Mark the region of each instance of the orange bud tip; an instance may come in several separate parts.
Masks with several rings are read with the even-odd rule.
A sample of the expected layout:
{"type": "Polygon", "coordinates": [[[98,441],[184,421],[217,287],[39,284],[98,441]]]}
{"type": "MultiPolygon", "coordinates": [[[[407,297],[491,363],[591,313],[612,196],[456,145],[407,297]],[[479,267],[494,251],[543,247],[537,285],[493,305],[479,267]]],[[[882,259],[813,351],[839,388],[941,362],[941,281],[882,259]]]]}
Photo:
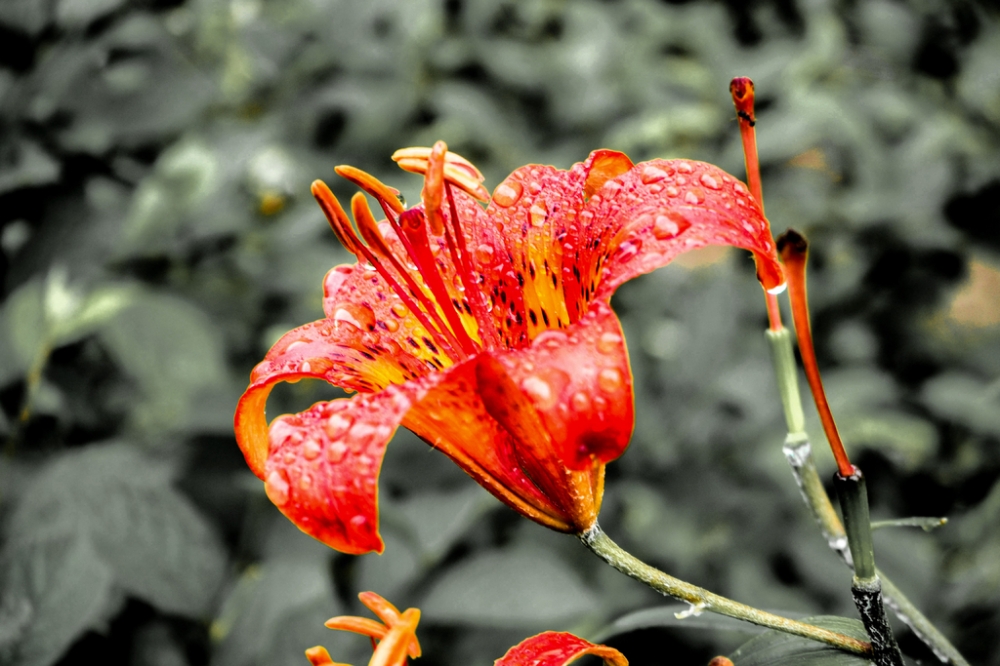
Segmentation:
{"type": "Polygon", "coordinates": [[[806,255],[808,251],[808,242],[805,237],[793,229],[789,229],[784,233],[779,236],[776,242],[778,252],[783,261],[787,262],[796,260],[806,255]]]}
{"type": "Polygon", "coordinates": [[[737,77],[731,80],[730,90],[739,118],[745,121],[752,127],[755,125],[754,108],[754,85],[751,79],[747,77],[737,77]]]}
{"type": "Polygon", "coordinates": [[[728,658],[724,656],[717,656],[709,662],[708,666],[734,666],[734,662],[728,658]]]}

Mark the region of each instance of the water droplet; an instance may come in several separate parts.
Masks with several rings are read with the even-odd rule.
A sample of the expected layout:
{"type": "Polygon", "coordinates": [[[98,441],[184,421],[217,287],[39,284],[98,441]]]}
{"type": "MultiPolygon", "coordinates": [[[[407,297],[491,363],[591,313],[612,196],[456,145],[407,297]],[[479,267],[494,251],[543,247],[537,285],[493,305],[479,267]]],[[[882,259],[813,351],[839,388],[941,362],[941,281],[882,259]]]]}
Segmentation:
{"type": "Polygon", "coordinates": [[[721,189],[721,185],[717,179],[713,176],[707,173],[703,173],[700,178],[701,183],[706,187],[710,189],[717,190],[721,189]]]}
{"type": "Polygon", "coordinates": [[[521,382],[521,389],[529,396],[530,396],[538,409],[547,410],[554,406],[557,397],[550,384],[540,377],[533,375],[528,377],[521,382]]]}
{"type": "Polygon", "coordinates": [[[399,328],[399,323],[395,320],[391,319],[383,320],[383,324],[389,332],[396,332],[399,328]]]}
{"type": "Polygon", "coordinates": [[[492,265],[495,250],[492,245],[483,243],[477,246],[474,253],[477,261],[481,264],[492,265]]]}
{"type": "Polygon", "coordinates": [[[676,168],[679,173],[685,173],[689,174],[693,172],[693,168],[689,162],[682,161],[678,163],[676,168]]]}
{"type": "Polygon", "coordinates": [[[744,230],[751,234],[755,233],[755,229],[753,225],[748,221],[744,221],[741,226],[745,229],[744,230]]]}
{"type": "Polygon", "coordinates": [[[699,188],[694,187],[687,192],[684,197],[685,202],[692,205],[701,204],[705,201],[705,196],[704,191],[699,188]]]}
{"type": "Polygon", "coordinates": [[[568,343],[567,336],[563,331],[556,329],[542,331],[535,339],[532,346],[551,350],[558,349],[565,346],[568,343]]]}
{"type": "Polygon", "coordinates": [[[531,181],[528,186],[529,192],[536,195],[542,190],[542,185],[537,181],[531,181]]]}
{"type": "Polygon", "coordinates": [[[783,293],[787,287],[787,283],[783,282],[783,283],[771,289],[767,290],[769,294],[776,295],[783,293]]]}
{"type": "Polygon", "coordinates": [[[286,352],[290,351],[298,347],[304,346],[309,343],[303,340],[296,340],[287,345],[285,349],[286,352]]]}
{"type": "Polygon", "coordinates": [[[498,185],[493,194],[492,201],[497,205],[501,207],[509,207],[515,204],[521,198],[523,191],[523,187],[519,181],[508,179],[498,185]]]}
{"type": "Polygon", "coordinates": [[[607,331],[600,336],[597,345],[598,351],[604,354],[611,354],[618,350],[619,346],[622,341],[622,338],[617,332],[607,331]]]}
{"type": "Polygon", "coordinates": [[[336,294],[353,271],[353,266],[345,264],[336,266],[328,271],[324,279],[324,290],[326,296],[332,296],[336,294]]]}
{"type": "Polygon", "coordinates": [[[345,303],[337,306],[334,312],[333,320],[347,323],[361,330],[371,330],[374,328],[376,319],[374,313],[370,307],[364,305],[351,303],[345,303]]]}
{"type": "Polygon", "coordinates": [[[674,197],[678,196],[679,192],[678,188],[671,185],[666,187],[665,192],[669,197],[674,197]]]}
{"type": "Polygon", "coordinates": [[[737,193],[741,194],[745,196],[749,194],[747,187],[740,181],[736,181],[733,186],[737,193]]]}
{"type": "Polygon", "coordinates": [[[289,484],[282,473],[278,470],[274,470],[268,474],[265,483],[265,491],[270,500],[277,506],[284,506],[289,501],[289,484]]]}
{"type": "Polygon", "coordinates": [[[637,256],[641,248],[641,242],[639,239],[623,241],[618,249],[617,254],[618,260],[624,263],[630,261],[636,256],[637,256]]]}
{"type": "Polygon", "coordinates": [[[350,522],[352,526],[358,528],[362,527],[368,522],[366,517],[362,515],[358,514],[351,518],[349,522],[350,522]]]}
{"type": "Polygon", "coordinates": [[[665,179],[668,175],[666,171],[652,165],[647,165],[641,173],[641,179],[644,184],[650,184],[658,182],[665,179]]]}
{"type": "Polygon", "coordinates": [[[682,176],[678,176],[676,179],[676,183],[679,185],[686,185],[688,181],[687,177],[682,176]]]}
{"type": "Polygon", "coordinates": [[[309,474],[304,474],[299,480],[298,484],[300,489],[304,491],[308,491],[312,485],[312,478],[309,474]]]}
{"type": "Polygon", "coordinates": [[[571,405],[574,410],[578,412],[582,412],[588,410],[592,404],[589,395],[583,391],[577,391],[571,398],[571,405]]]}
{"type": "Polygon", "coordinates": [[[651,194],[656,194],[660,193],[664,189],[662,184],[656,183],[649,186],[648,189],[651,194]]]}
{"type": "Polygon", "coordinates": [[[672,211],[668,211],[663,214],[657,216],[653,228],[653,233],[654,237],[660,240],[664,240],[675,237],[690,227],[691,223],[677,212],[672,211]]]}
{"type": "Polygon", "coordinates": [[[312,369],[310,364],[309,361],[303,361],[300,366],[300,371],[303,373],[310,373],[312,369]]]}
{"type": "Polygon", "coordinates": [[[371,442],[372,437],[376,432],[375,427],[365,422],[359,422],[352,427],[349,433],[349,437],[355,443],[357,447],[364,448],[368,446],[371,442]]]}
{"type": "Polygon", "coordinates": [[[621,371],[616,368],[605,368],[598,373],[598,385],[601,390],[605,392],[610,393],[617,391],[624,387],[625,381],[621,371]]]}
{"type": "Polygon", "coordinates": [[[601,396],[597,396],[593,398],[593,403],[594,409],[599,412],[603,412],[607,409],[608,405],[608,400],[601,396]]]}
{"type": "Polygon", "coordinates": [[[318,457],[322,450],[322,444],[313,438],[309,438],[303,443],[302,456],[308,460],[312,460],[318,457]]]}
{"type": "Polygon", "coordinates": [[[328,461],[335,464],[341,462],[345,456],[349,448],[343,441],[338,441],[331,443],[327,450],[327,454],[326,456],[328,461]]]}
{"type": "Polygon", "coordinates": [[[292,465],[297,461],[297,457],[296,453],[292,450],[286,450],[283,456],[284,463],[287,465],[292,465]]]}
{"type": "Polygon", "coordinates": [[[612,195],[622,189],[622,185],[619,181],[615,180],[607,180],[602,187],[604,191],[605,195],[612,195]]]}
{"type": "Polygon", "coordinates": [[[328,418],[324,426],[324,430],[331,440],[337,440],[342,438],[347,432],[353,424],[353,417],[343,414],[334,414],[328,418]]]}
{"type": "Polygon", "coordinates": [[[529,212],[532,226],[539,227],[543,225],[548,215],[548,210],[544,199],[537,199],[532,205],[529,212]]]}

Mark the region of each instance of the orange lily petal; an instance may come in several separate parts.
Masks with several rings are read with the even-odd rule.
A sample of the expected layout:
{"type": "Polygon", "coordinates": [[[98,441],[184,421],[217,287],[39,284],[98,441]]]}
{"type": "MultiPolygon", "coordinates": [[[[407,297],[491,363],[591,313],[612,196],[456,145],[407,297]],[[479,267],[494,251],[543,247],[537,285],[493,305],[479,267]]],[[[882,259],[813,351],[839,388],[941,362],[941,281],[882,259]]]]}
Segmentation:
{"type": "Polygon", "coordinates": [[[420,610],[415,608],[410,608],[402,613],[399,622],[390,627],[385,637],[379,643],[370,661],[368,666],[405,666],[409,647],[411,643],[415,638],[415,631],[420,619],[420,610]]]}
{"type": "MultiPolygon", "coordinates": [[[[375,592],[368,591],[359,593],[358,597],[362,603],[374,613],[388,626],[398,623],[401,617],[401,613],[395,606],[375,592]]],[[[415,635],[410,645],[408,654],[412,658],[417,658],[421,656],[421,649],[415,635]]]]}
{"type": "Polygon", "coordinates": [[[622,653],[615,649],[607,646],[594,644],[568,633],[549,631],[526,639],[512,648],[502,657],[495,661],[495,666],[563,666],[585,655],[594,655],[602,658],[608,666],[628,666],[628,661],[622,653]]]}
{"type": "Polygon", "coordinates": [[[306,659],[307,658],[313,666],[350,666],[346,664],[340,664],[333,661],[326,648],[320,646],[316,646],[305,650],[306,659]]]}

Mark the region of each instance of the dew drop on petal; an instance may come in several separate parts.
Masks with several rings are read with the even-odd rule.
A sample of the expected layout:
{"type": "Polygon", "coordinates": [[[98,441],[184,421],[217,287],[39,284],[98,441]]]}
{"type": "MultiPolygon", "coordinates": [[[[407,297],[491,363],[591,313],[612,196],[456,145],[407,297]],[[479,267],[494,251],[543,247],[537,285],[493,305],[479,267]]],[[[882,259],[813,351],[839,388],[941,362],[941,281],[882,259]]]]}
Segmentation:
{"type": "Polygon", "coordinates": [[[685,202],[692,205],[701,204],[705,201],[705,196],[704,191],[699,188],[694,187],[687,192],[684,197],[685,202]]]}
{"type": "Polygon", "coordinates": [[[564,346],[568,343],[568,338],[566,334],[560,330],[556,329],[552,329],[541,332],[537,335],[532,346],[553,350],[558,349],[564,346]]]}
{"type": "Polygon", "coordinates": [[[304,491],[308,491],[312,485],[312,478],[309,474],[305,474],[299,479],[298,484],[299,488],[304,491]]]}
{"type": "Polygon", "coordinates": [[[531,224],[535,227],[539,227],[543,225],[548,215],[548,210],[544,199],[539,199],[533,203],[529,211],[531,224]]]}
{"type": "Polygon", "coordinates": [[[668,211],[663,214],[657,216],[653,226],[653,236],[659,240],[664,240],[676,237],[690,227],[691,223],[681,215],[673,211],[668,211]]]}
{"type": "Polygon", "coordinates": [[[501,207],[509,207],[515,204],[521,198],[523,191],[523,187],[519,181],[515,180],[506,180],[498,185],[493,194],[492,201],[497,205],[501,207]]]}
{"type": "Polygon", "coordinates": [[[641,179],[644,184],[650,184],[658,182],[665,179],[668,175],[666,171],[652,165],[647,165],[641,173],[641,179]]]}
{"type": "Polygon", "coordinates": [[[536,195],[542,190],[542,185],[537,181],[533,181],[529,183],[528,188],[530,193],[536,195]]]}
{"type": "Polygon", "coordinates": [[[333,318],[335,321],[347,323],[361,330],[371,330],[374,328],[376,319],[374,313],[370,307],[363,305],[351,303],[344,303],[336,307],[333,318]]]}
{"type": "Polygon", "coordinates": [[[353,424],[353,420],[349,415],[339,414],[334,414],[327,419],[324,425],[324,430],[331,440],[337,440],[343,437],[353,424]]]}
{"type": "Polygon", "coordinates": [[[391,305],[390,309],[393,314],[398,317],[402,318],[407,314],[408,310],[406,306],[401,302],[397,301],[391,305]]]}
{"type": "Polygon", "coordinates": [[[303,361],[300,366],[300,371],[303,373],[310,373],[312,369],[311,364],[307,361],[303,361]]]}
{"type": "Polygon", "coordinates": [[[693,168],[688,162],[682,161],[677,166],[677,171],[681,173],[685,173],[689,174],[693,172],[693,168]]]}
{"type": "Polygon", "coordinates": [[[521,388],[527,395],[531,397],[537,408],[544,410],[550,409],[555,403],[557,397],[551,385],[546,381],[540,377],[533,375],[524,379],[521,383],[521,388]]]}
{"type": "Polygon", "coordinates": [[[600,336],[597,345],[598,351],[604,354],[611,354],[618,350],[619,346],[622,341],[622,338],[617,332],[607,331],[600,336]]]}
{"type": "Polygon", "coordinates": [[[270,500],[277,506],[284,506],[289,501],[289,484],[282,473],[278,470],[274,470],[268,474],[265,484],[265,491],[270,500]]]}
{"type": "Polygon", "coordinates": [[[367,518],[365,516],[358,514],[351,518],[349,522],[350,522],[352,526],[359,528],[364,526],[367,522],[367,518]]]}
{"type": "Polygon", "coordinates": [[[767,290],[769,294],[776,295],[783,293],[787,287],[787,283],[783,282],[783,283],[771,289],[767,290]]]}
{"type": "Polygon", "coordinates": [[[583,391],[577,391],[571,398],[571,405],[574,410],[578,412],[587,411],[591,405],[591,401],[589,395],[583,391]]]}
{"type": "Polygon", "coordinates": [[[387,319],[383,321],[384,325],[389,332],[396,332],[399,328],[399,323],[395,320],[391,319],[387,319]]]}
{"type": "Polygon", "coordinates": [[[605,368],[598,373],[598,385],[601,390],[605,392],[612,393],[619,390],[624,387],[624,378],[620,370],[616,368],[605,368]]]}
{"type": "Polygon", "coordinates": [[[476,260],[481,264],[492,265],[495,250],[492,245],[484,243],[477,246],[474,252],[476,260]]]}
{"type": "Polygon", "coordinates": [[[700,178],[701,183],[706,187],[710,189],[717,190],[721,189],[721,185],[715,177],[708,173],[703,173],[700,178]]]}
{"type": "Polygon", "coordinates": [[[637,256],[641,248],[641,241],[638,239],[623,241],[618,249],[617,254],[618,260],[624,263],[631,260],[637,256]]]}
{"type": "Polygon", "coordinates": [[[312,460],[318,457],[322,450],[322,444],[313,438],[309,438],[303,443],[302,453],[303,457],[308,460],[312,460]]]}
{"type": "Polygon", "coordinates": [[[604,412],[608,407],[608,400],[601,396],[596,396],[593,400],[593,405],[595,410],[599,412],[604,412]]]}
{"type": "Polygon", "coordinates": [[[353,271],[353,266],[349,265],[339,265],[329,270],[324,278],[324,290],[327,296],[331,296],[337,293],[341,287],[353,271]]]}
{"type": "Polygon", "coordinates": [[[326,457],[329,462],[335,464],[341,462],[345,456],[348,450],[348,446],[342,441],[332,442],[327,449],[327,453],[326,457]]]}
{"type": "Polygon", "coordinates": [[[671,185],[666,187],[665,192],[669,197],[674,197],[678,196],[679,192],[678,188],[671,185]]]}

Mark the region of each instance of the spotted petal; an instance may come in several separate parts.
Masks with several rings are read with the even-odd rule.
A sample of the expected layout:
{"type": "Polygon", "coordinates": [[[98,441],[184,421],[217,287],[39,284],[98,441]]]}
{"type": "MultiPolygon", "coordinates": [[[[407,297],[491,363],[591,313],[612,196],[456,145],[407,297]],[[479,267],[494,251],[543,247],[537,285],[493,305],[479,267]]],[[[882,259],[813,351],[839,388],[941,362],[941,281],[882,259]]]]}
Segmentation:
{"type": "Polygon", "coordinates": [[[611,647],[591,643],[570,633],[548,631],[526,639],[508,650],[506,654],[495,662],[495,666],[564,666],[585,655],[593,655],[601,658],[609,666],[628,666],[628,661],[622,653],[611,647]]]}

